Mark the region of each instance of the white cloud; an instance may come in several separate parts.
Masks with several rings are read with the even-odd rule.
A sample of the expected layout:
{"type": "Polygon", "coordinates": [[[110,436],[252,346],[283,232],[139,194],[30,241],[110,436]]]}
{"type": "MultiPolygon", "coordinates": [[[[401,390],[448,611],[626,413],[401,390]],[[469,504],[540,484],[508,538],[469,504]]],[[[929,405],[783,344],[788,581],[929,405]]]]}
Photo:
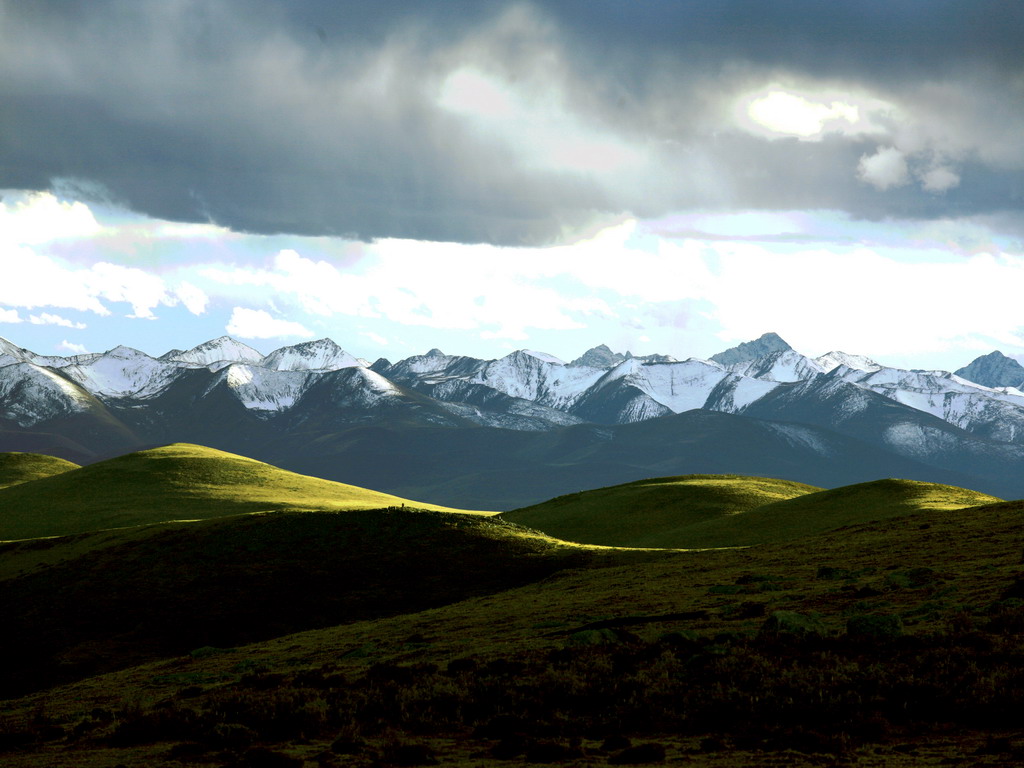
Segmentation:
{"type": "Polygon", "coordinates": [[[921,182],[923,188],[929,192],[942,193],[959,185],[960,181],[960,176],[947,166],[939,166],[924,172],[919,175],[921,182]]]}
{"type": "Polygon", "coordinates": [[[1024,258],[983,253],[967,258],[952,259],[943,252],[905,253],[900,259],[869,248],[803,249],[786,253],[772,252],[757,244],[737,243],[716,246],[718,264],[704,298],[712,304],[711,316],[722,325],[724,338],[745,340],[774,329],[798,349],[816,354],[838,347],[847,351],[880,356],[938,351],[970,339],[989,338],[1017,347],[1024,345],[1023,325],[1016,300],[1024,290],[1024,258]]]}
{"type": "Polygon", "coordinates": [[[305,312],[322,316],[341,315],[380,318],[406,325],[481,331],[493,338],[523,339],[530,328],[557,329],[581,328],[580,315],[612,312],[603,300],[590,296],[569,296],[543,284],[546,277],[567,274],[567,267],[553,269],[546,249],[503,249],[492,246],[393,240],[381,240],[369,246],[357,272],[343,272],[327,261],[307,259],[291,249],[278,252],[269,267],[207,268],[202,276],[227,286],[264,289],[252,299],[290,299],[305,312]]]}
{"type": "Polygon", "coordinates": [[[71,342],[65,339],[57,347],[58,351],[63,351],[70,352],[73,354],[83,354],[87,353],[87,348],[83,345],[71,342]]]}
{"type": "Polygon", "coordinates": [[[910,177],[905,156],[898,148],[891,147],[879,147],[874,155],[863,155],[860,159],[857,171],[857,177],[883,191],[891,188],[905,185],[910,181],[910,177]]]}
{"type": "Polygon", "coordinates": [[[853,125],[859,120],[859,110],[857,106],[839,101],[833,101],[829,104],[811,101],[801,96],[783,91],[773,91],[765,96],[752,100],[746,110],[751,119],[775,133],[808,138],[822,134],[827,123],[840,120],[853,125]]]}
{"type": "Polygon", "coordinates": [[[80,329],[84,329],[87,327],[84,323],[78,322],[74,322],[58,315],[44,312],[38,315],[33,314],[28,317],[31,324],[40,325],[55,325],[69,328],[80,329]]]}
{"type": "Polygon", "coordinates": [[[174,291],[175,295],[188,310],[194,315],[200,315],[204,313],[208,304],[209,299],[206,293],[191,283],[187,282],[181,282],[174,291]]]}
{"type": "Polygon", "coordinates": [[[77,201],[61,201],[50,192],[8,193],[12,201],[0,200],[0,243],[28,245],[41,244],[63,239],[91,237],[97,235],[102,229],[87,204],[77,201]]]}
{"type": "Polygon", "coordinates": [[[259,339],[295,336],[302,337],[311,337],[313,333],[297,322],[275,318],[266,311],[235,307],[226,328],[227,332],[232,335],[244,338],[259,339]]]}
{"type": "Polygon", "coordinates": [[[23,320],[16,309],[0,309],[0,323],[10,323],[14,324],[23,322],[23,320]]]}
{"type": "Polygon", "coordinates": [[[25,246],[5,246],[0,242],[0,259],[5,265],[4,278],[0,283],[0,303],[28,309],[50,307],[92,312],[104,316],[112,314],[103,301],[128,303],[132,309],[131,317],[152,318],[155,307],[174,303],[174,299],[167,293],[163,280],[158,276],[140,269],[101,261],[85,268],[75,267],[25,246]]]}
{"type": "Polygon", "coordinates": [[[747,132],[770,139],[794,137],[804,141],[820,141],[831,133],[853,138],[885,133],[885,125],[891,116],[900,112],[899,108],[891,102],[860,90],[814,82],[786,83],[774,82],[754,92],[746,91],[732,98],[732,122],[747,132]]]}
{"type": "Polygon", "coordinates": [[[375,343],[382,346],[388,346],[390,342],[384,337],[374,332],[364,332],[363,335],[375,343]]]}

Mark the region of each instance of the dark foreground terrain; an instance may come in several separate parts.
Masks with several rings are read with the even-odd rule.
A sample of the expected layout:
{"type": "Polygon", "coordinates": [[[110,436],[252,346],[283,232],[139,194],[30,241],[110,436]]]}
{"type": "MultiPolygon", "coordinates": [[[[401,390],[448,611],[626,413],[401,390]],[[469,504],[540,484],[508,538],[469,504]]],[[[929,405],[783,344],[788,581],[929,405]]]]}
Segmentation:
{"type": "MultiPolygon", "coordinates": [[[[1014,765],[1024,761],[1024,627],[1023,502],[1008,502],[958,509],[904,507],[893,517],[867,507],[854,523],[846,500],[840,526],[823,531],[819,520],[794,540],[711,550],[618,549],[571,545],[493,518],[407,510],[249,515],[7,544],[0,553],[5,621],[6,696],[0,704],[0,763],[7,766],[319,766],[548,764],[813,765],[1014,765]]],[[[829,515],[818,501],[800,514],[829,515]]]]}

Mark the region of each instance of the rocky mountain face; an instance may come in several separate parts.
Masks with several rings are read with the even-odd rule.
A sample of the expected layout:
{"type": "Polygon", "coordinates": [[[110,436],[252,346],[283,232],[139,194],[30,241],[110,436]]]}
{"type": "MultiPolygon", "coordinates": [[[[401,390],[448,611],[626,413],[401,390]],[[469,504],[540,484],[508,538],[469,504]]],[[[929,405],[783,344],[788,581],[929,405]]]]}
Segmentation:
{"type": "Polygon", "coordinates": [[[711,360],[725,366],[729,366],[759,359],[773,353],[791,351],[792,347],[774,332],[769,332],[764,334],[756,340],[745,342],[711,356],[711,360]]]}
{"type": "Polygon", "coordinates": [[[1010,358],[998,351],[977,358],[968,365],[955,371],[956,375],[987,387],[1010,387],[1018,389],[1024,389],[1024,367],[1017,360],[1010,358]]]}
{"type": "Polygon", "coordinates": [[[541,499],[554,467],[583,466],[565,475],[579,482],[602,470],[621,480],[622,472],[606,462],[623,462],[636,477],[700,471],[740,472],[727,457],[740,446],[725,447],[741,423],[769,424],[760,440],[779,456],[744,454],[743,472],[770,475],[787,454],[793,461],[790,477],[827,486],[824,458],[838,455],[835,441],[851,441],[865,448],[859,453],[844,442],[842,452],[859,456],[834,483],[873,479],[862,474],[882,456],[896,474],[900,466],[920,479],[967,484],[1003,496],[1024,496],[1024,393],[1012,386],[975,381],[1009,381],[1017,362],[993,352],[955,373],[888,368],[862,356],[831,352],[813,359],[800,354],[776,334],[771,333],[703,360],[617,353],[602,344],[567,364],[541,352],[520,350],[493,361],[446,354],[437,349],[393,363],[380,359],[370,367],[328,339],[287,346],[265,355],[227,336],[155,358],[128,347],[75,357],[43,357],[0,338],[0,450],[47,450],[79,462],[162,442],[191,441],[238,452],[294,469],[415,497],[464,506],[468,499],[484,500],[486,489],[519,487],[520,500],[541,499]],[[681,457],[676,443],[692,437],[664,428],[676,414],[721,413],[741,421],[705,420],[702,442],[718,462],[716,470],[693,454],[675,464],[656,455],[681,457]],[[622,441],[633,425],[653,446],[639,463],[606,448],[609,441],[622,441]],[[805,467],[817,466],[815,478],[797,472],[797,455],[805,467]],[[552,467],[537,466],[537,455],[548,456],[552,467]],[[568,452],[561,459],[549,450],[554,444],[568,452]],[[433,445],[418,443],[429,432],[433,445]],[[823,460],[809,462],[808,450],[823,460]],[[432,468],[420,477],[416,468],[432,468]]]}

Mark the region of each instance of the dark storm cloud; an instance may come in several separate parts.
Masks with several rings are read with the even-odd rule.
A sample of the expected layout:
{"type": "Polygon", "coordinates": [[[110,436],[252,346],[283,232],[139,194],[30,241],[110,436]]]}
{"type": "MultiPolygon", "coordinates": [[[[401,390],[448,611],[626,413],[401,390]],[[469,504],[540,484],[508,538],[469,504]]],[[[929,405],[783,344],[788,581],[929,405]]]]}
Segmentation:
{"type": "Polygon", "coordinates": [[[89,2],[0,0],[0,187],[41,189],[67,177],[103,184],[113,198],[150,215],[180,220],[212,220],[240,230],[509,243],[543,242],[594,216],[627,212],[653,217],[683,208],[837,208],[857,215],[922,217],[1019,211],[1024,164],[1024,65],[1019,43],[1024,11],[1016,2],[817,3],[785,2],[636,3],[595,0],[524,4],[501,2],[257,2],[253,0],[93,0],[89,2]],[[882,113],[875,133],[828,134],[820,141],[765,137],[736,125],[734,100],[744,91],[789,81],[863,93],[900,107],[900,116],[882,113]],[[857,168],[882,147],[894,147],[908,170],[891,188],[857,168]],[[450,88],[480,74],[496,114],[475,114],[450,88]],[[936,170],[957,181],[940,193],[923,189],[925,174],[936,170]]]}

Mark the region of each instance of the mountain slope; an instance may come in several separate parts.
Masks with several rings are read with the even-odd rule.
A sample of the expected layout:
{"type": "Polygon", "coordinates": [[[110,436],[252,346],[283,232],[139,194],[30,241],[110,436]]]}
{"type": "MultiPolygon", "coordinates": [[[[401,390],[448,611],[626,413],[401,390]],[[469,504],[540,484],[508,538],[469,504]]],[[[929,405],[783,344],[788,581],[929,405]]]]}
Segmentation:
{"type": "MultiPolygon", "coordinates": [[[[204,519],[236,514],[279,510],[334,511],[399,506],[413,502],[387,494],[284,471],[255,460],[189,444],[176,444],[128,455],[0,490],[0,540],[7,540],[64,535],[173,520],[204,519]]],[[[425,509],[445,510],[435,505],[416,504],[425,509]]]]}
{"type": "Polygon", "coordinates": [[[987,387],[1011,387],[1019,389],[1024,388],[1024,367],[1018,361],[1008,357],[998,350],[977,358],[966,366],[955,371],[956,375],[987,387]]]}
{"type": "Polygon", "coordinates": [[[881,472],[876,476],[900,476],[974,488],[1009,498],[1020,496],[1024,489],[1017,478],[1024,463],[1024,446],[977,437],[932,415],[889,399],[883,395],[847,382],[843,378],[844,367],[840,367],[807,381],[781,385],[742,411],[744,415],[773,420],[787,420],[816,426],[850,436],[904,457],[936,467],[940,472],[927,477],[897,471],[881,472]],[[980,485],[977,480],[965,482],[941,475],[942,471],[965,474],[984,480],[980,485]]]}
{"type": "Polygon", "coordinates": [[[336,370],[342,368],[361,365],[358,359],[346,352],[331,339],[326,338],[315,341],[307,342],[278,349],[263,358],[259,364],[263,367],[282,371],[315,370],[336,370]]]}
{"type": "Polygon", "coordinates": [[[422,427],[415,429],[369,425],[334,431],[309,424],[305,430],[292,432],[269,445],[261,458],[287,468],[451,506],[474,509],[514,509],[580,490],[662,476],[689,474],[739,474],[782,478],[821,487],[834,487],[893,475],[984,490],[1008,497],[988,487],[1020,482],[1012,477],[998,483],[951,469],[940,469],[836,432],[814,426],[760,420],[732,414],[696,410],[633,424],[609,426],[584,424],[543,432],[520,432],[484,427],[461,429],[422,427]]]}
{"type": "Polygon", "coordinates": [[[792,347],[774,332],[767,332],[754,341],[745,342],[724,351],[711,356],[710,360],[724,366],[729,366],[757,359],[773,353],[791,351],[792,347]]]}
{"type": "Polygon", "coordinates": [[[186,351],[172,350],[158,358],[163,361],[173,361],[207,366],[221,362],[235,362],[259,364],[264,356],[259,352],[251,347],[228,336],[223,336],[200,344],[186,351]]]}

